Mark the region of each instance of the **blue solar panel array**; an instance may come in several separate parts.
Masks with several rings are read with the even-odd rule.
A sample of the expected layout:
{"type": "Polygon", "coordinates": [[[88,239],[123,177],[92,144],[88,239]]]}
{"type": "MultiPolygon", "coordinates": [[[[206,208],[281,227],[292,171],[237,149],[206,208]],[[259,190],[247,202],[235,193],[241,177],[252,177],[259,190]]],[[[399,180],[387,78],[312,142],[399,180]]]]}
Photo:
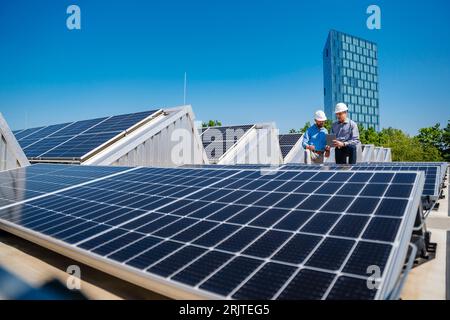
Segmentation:
{"type": "Polygon", "coordinates": [[[123,133],[128,129],[158,111],[159,110],[153,110],[144,112],[108,117],[54,125],[17,131],[15,131],[15,136],[28,158],[33,159],[63,159],[78,160],[86,154],[119,135],[123,133]]]}
{"type": "Polygon", "coordinates": [[[400,162],[398,163],[363,163],[351,166],[346,166],[330,164],[320,165],[292,164],[288,164],[282,167],[281,169],[295,170],[297,168],[303,169],[307,168],[315,170],[340,170],[363,171],[422,171],[425,175],[425,184],[422,196],[430,196],[436,199],[438,198],[445,174],[446,168],[442,163],[416,163],[400,162]],[[444,171],[444,175],[442,174],[442,170],[444,171]]]}
{"type": "Polygon", "coordinates": [[[160,168],[134,168],[70,167],[34,166],[26,170],[20,169],[0,176],[5,181],[0,190],[18,185],[14,181],[19,178],[24,181],[21,190],[46,193],[55,189],[44,186],[40,190],[34,182],[60,184],[61,191],[35,198],[27,197],[27,201],[0,208],[0,225],[17,226],[58,243],[62,241],[73,251],[121,270],[141,274],[141,286],[155,279],[176,290],[212,298],[255,299],[375,299],[387,297],[403,266],[423,183],[423,174],[414,172],[393,172],[279,171],[264,176],[258,169],[160,168]],[[377,286],[368,288],[367,266],[378,265],[382,273],[377,286]],[[87,175],[92,180],[85,182],[87,175]]]}

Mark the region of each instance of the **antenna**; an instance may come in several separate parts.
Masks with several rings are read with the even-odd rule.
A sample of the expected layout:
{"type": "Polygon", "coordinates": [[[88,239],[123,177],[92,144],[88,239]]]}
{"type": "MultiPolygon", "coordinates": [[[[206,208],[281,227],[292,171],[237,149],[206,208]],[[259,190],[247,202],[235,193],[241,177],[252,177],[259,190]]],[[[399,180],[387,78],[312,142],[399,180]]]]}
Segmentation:
{"type": "Polygon", "coordinates": [[[186,105],[186,101],[187,87],[187,74],[185,71],[184,76],[184,94],[183,105],[186,105]]]}

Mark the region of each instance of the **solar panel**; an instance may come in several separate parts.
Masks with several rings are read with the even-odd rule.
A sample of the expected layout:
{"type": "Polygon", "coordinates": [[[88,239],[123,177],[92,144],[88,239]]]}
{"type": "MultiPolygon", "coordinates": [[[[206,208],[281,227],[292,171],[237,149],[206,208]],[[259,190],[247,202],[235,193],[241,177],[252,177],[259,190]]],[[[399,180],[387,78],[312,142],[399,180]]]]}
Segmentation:
{"type": "Polygon", "coordinates": [[[159,110],[153,110],[144,112],[86,120],[70,123],[59,124],[49,126],[24,130],[16,132],[16,138],[23,149],[27,157],[31,159],[44,159],[79,160],[88,153],[119,135],[158,111],[159,110]]]}
{"type": "Polygon", "coordinates": [[[203,128],[201,134],[202,142],[208,157],[211,161],[216,161],[236,144],[238,140],[244,136],[247,131],[254,127],[254,125],[243,125],[241,126],[233,126],[213,127],[203,128]]]}
{"type": "Polygon", "coordinates": [[[236,299],[381,299],[389,297],[403,266],[423,186],[423,174],[418,172],[368,172],[316,171],[312,170],[276,171],[269,175],[262,175],[258,169],[204,168],[116,168],[59,166],[57,171],[51,166],[35,166],[0,175],[2,193],[19,179],[25,184],[23,190],[35,191],[33,182],[61,184],[62,176],[71,178],[60,190],[16,201],[0,208],[0,227],[45,245],[56,247],[71,257],[79,257],[124,279],[173,297],[231,298],[236,299]],[[373,265],[380,267],[381,275],[376,287],[369,290],[367,267],[373,265]],[[345,186],[353,186],[360,191],[356,193],[345,186]],[[79,184],[71,184],[79,178],[79,184]]]}
{"type": "MultiPolygon", "coordinates": [[[[19,141],[22,139],[26,138],[34,133],[35,133],[45,128],[46,127],[36,127],[38,128],[33,128],[21,130],[18,130],[17,133],[14,133],[17,140],[19,141]]],[[[14,132],[16,132],[15,130],[14,132]]]]}
{"type": "Polygon", "coordinates": [[[283,135],[279,135],[279,142],[281,151],[283,158],[284,159],[298,142],[301,138],[303,134],[281,134],[283,135]]]}
{"type": "Polygon", "coordinates": [[[330,164],[322,165],[291,164],[287,164],[281,168],[283,169],[294,170],[297,168],[303,170],[307,168],[314,170],[339,170],[362,171],[422,171],[425,175],[425,183],[422,196],[426,197],[430,197],[434,200],[437,200],[439,196],[443,179],[441,172],[442,164],[440,163],[415,163],[413,164],[405,162],[407,163],[363,163],[351,166],[346,166],[330,164]]]}
{"type": "Polygon", "coordinates": [[[34,133],[27,137],[27,138],[38,139],[46,138],[46,137],[54,135],[58,135],[59,131],[66,127],[70,125],[72,123],[64,123],[62,124],[50,125],[34,133]]]}
{"type": "Polygon", "coordinates": [[[411,167],[415,166],[424,167],[436,167],[440,168],[441,178],[441,183],[443,183],[448,167],[448,163],[446,162],[398,162],[384,163],[380,163],[376,162],[378,163],[372,163],[370,164],[379,165],[383,165],[402,166],[411,167]]]}

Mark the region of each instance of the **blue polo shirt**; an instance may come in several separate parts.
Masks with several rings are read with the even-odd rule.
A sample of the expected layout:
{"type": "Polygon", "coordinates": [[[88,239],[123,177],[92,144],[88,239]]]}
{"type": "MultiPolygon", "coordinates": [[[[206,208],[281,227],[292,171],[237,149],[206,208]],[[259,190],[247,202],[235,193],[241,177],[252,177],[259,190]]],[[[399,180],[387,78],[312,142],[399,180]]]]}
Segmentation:
{"type": "Polygon", "coordinates": [[[326,142],[326,135],[328,134],[328,130],[327,129],[323,127],[319,129],[319,127],[315,124],[308,128],[304,135],[302,144],[305,150],[308,145],[313,145],[317,151],[323,151],[325,150],[326,142]]]}

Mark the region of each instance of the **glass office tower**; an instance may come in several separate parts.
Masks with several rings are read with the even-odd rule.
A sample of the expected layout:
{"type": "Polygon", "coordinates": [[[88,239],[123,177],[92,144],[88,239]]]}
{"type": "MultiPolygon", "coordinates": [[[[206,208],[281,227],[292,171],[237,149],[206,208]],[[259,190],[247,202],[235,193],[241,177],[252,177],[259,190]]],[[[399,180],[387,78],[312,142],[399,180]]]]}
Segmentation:
{"type": "Polygon", "coordinates": [[[367,128],[372,127],[378,131],[380,130],[379,111],[378,71],[377,52],[377,45],[369,41],[334,30],[330,30],[323,52],[324,84],[324,101],[325,113],[329,119],[335,119],[334,110],[335,105],[340,102],[344,102],[349,107],[349,115],[351,119],[363,125],[367,128]]]}

